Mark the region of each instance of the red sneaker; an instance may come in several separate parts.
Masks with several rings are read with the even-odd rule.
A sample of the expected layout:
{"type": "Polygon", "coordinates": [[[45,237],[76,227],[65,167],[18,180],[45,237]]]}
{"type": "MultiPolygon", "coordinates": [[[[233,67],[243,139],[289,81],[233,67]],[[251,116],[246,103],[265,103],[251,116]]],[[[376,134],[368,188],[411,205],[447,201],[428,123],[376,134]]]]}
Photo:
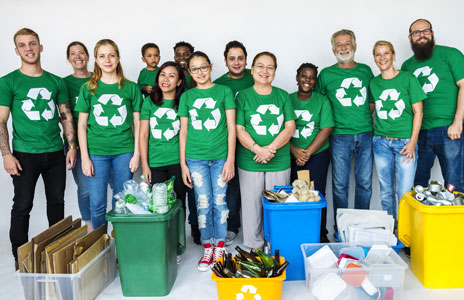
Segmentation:
{"type": "Polygon", "coordinates": [[[204,249],[204,251],[203,255],[200,260],[198,264],[198,270],[203,272],[206,271],[210,270],[210,267],[213,261],[213,257],[215,250],[214,252],[214,248],[210,243],[203,245],[204,249]]]}
{"type": "Polygon", "coordinates": [[[221,243],[220,241],[216,247],[215,245],[214,252],[212,263],[215,264],[219,258],[223,256],[226,253],[225,244],[222,240],[221,243]]]}

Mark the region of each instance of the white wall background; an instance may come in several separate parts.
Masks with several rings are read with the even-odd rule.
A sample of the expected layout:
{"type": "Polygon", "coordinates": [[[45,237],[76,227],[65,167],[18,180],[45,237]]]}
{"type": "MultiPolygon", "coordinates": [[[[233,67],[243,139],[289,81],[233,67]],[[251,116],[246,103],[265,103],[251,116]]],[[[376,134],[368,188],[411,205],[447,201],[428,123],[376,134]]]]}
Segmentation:
{"type": "MultiPolygon", "coordinates": [[[[352,29],[357,34],[358,46],[356,60],[371,65],[374,74],[379,74],[372,57],[372,45],[379,39],[390,40],[397,50],[397,67],[412,54],[407,36],[410,23],[417,18],[427,18],[433,23],[437,43],[452,46],[464,51],[464,41],[462,33],[464,22],[462,15],[464,4],[461,0],[439,1],[413,0],[409,1],[389,0],[314,1],[302,0],[270,1],[259,0],[251,1],[238,0],[232,1],[205,0],[195,1],[182,0],[162,1],[83,0],[79,1],[53,0],[18,0],[14,1],[0,0],[0,77],[20,67],[20,60],[14,52],[13,35],[19,28],[28,27],[39,33],[43,45],[42,64],[45,69],[60,76],[65,76],[73,72],[66,60],[65,51],[68,43],[75,40],[83,41],[92,53],[96,42],[103,38],[112,38],[120,47],[123,67],[128,78],[135,81],[140,70],[144,65],[141,60],[140,47],[147,42],[156,42],[161,48],[161,63],[173,59],[173,46],[177,41],[186,40],[209,55],[213,64],[213,78],[217,77],[226,71],[223,61],[224,46],[228,41],[236,39],[244,43],[249,53],[248,65],[256,53],[265,50],[274,52],[277,56],[279,66],[274,84],[291,92],[296,90],[295,75],[297,67],[304,62],[312,62],[322,68],[334,63],[335,59],[331,51],[330,38],[332,33],[342,28],[352,29]]],[[[8,231],[13,192],[11,180],[1,166],[0,173],[0,189],[2,196],[0,203],[0,240],[2,245],[9,245],[8,231]]],[[[30,236],[41,231],[47,226],[43,185],[39,179],[31,219],[30,236]]],[[[66,213],[78,218],[76,191],[72,176],[68,171],[66,198],[66,213]]],[[[372,208],[380,208],[377,178],[374,174],[372,208]]],[[[0,250],[0,255],[11,255],[8,247],[3,246],[0,250]]],[[[441,180],[439,169],[435,166],[432,177],[441,180]]],[[[329,204],[332,198],[329,179],[327,193],[329,204]]],[[[352,188],[350,194],[352,200],[354,192],[352,188]]]]}

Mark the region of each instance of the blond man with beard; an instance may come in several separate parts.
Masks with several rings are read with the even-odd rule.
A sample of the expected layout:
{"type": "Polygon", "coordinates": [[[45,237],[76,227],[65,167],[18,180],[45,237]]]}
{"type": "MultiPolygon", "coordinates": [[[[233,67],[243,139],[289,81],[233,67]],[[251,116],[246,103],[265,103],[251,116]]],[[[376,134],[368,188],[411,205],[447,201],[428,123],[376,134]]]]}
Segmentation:
{"type": "Polygon", "coordinates": [[[327,96],[331,103],[335,125],[330,140],[332,168],[332,180],[334,216],[338,208],[348,208],[349,179],[351,168],[351,162],[353,155],[355,159],[354,172],[356,184],[355,193],[355,209],[369,209],[371,195],[372,175],[372,116],[369,107],[369,82],[373,78],[373,74],[369,66],[353,61],[356,49],[356,36],[351,30],[343,29],[334,33],[331,38],[332,50],[337,59],[337,63],[322,70],[317,81],[316,91],[327,96]]]}

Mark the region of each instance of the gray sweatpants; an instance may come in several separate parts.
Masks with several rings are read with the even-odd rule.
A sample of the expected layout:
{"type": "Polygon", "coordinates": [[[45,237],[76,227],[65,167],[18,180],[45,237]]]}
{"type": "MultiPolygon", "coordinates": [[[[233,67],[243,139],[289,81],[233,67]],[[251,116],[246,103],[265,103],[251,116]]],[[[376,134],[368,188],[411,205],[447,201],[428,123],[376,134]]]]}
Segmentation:
{"type": "Polygon", "coordinates": [[[289,185],[290,179],[290,168],[286,170],[277,172],[250,172],[238,168],[238,173],[240,180],[240,185],[242,209],[242,223],[243,229],[244,245],[251,248],[263,247],[265,243],[263,227],[263,216],[262,191],[274,189],[274,185],[289,185]]]}

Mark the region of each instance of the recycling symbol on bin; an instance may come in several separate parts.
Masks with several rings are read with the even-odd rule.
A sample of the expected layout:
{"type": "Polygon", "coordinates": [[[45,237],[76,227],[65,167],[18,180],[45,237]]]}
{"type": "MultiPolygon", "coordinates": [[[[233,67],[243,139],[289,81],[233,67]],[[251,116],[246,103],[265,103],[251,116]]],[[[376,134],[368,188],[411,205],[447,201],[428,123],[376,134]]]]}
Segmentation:
{"type": "Polygon", "coordinates": [[[424,66],[415,70],[413,74],[418,78],[421,77],[427,77],[429,83],[425,82],[422,87],[423,90],[426,94],[433,91],[438,83],[439,82],[439,78],[438,77],[435,73],[431,73],[433,69],[428,66],[424,66]]]}
{"type": "Polygon", "coordinates": [[[21,108],[26,115],[30,120],[37,121],[41,119],[41,117],[47,121],[53,119],[56,109],[53,99],[51,99],[52,93],[45,88],[31,88],[28,92],[27,97],[28,99],[23,100],[21,108]],[[39,102],[40,100],[44,100],[48,102],[45,107],[42,111],[42,113],[40,113],[41,108],[43,108],[44,104],[39,102]]]}
{"type": "Polygon", "coordinates": [[[293,135],[294,138],[299,138],[301,134],[305,139],[312,135],[314,128],[314,121],[310,122],[313,115],[308,111],[306,110],[295,110],[295,115],[296,113],[297,118],[307,122],[304,128],[300,130],[296,129],[295,133],[293,135]]]}
{"type": "Polygon", "coordinates": [[[163,135],[168,141],[174,137],[179,132],[180,126],[180,122],[177,118],[177,114],[174,109],[170,108],[159,108],[152,114],[155,115],[150,118],[150,125],[152,136],[156,139],[162,139],[163,135]],[[173,120],[171,124],[172,124],[172,129],[168,128],[165,130],[155,128],[159,125],[158,121],[164,117],[169,120],[173,120]]]}
{"type": "Polygon", "coordinates": [[[120,95],[114,94],[104,94],[99,97],[97,101],[102,104],[97,104],[92,106],[94,107],[93,113],[96,121],[98,125],[103,126],[109,126],[108,121],[115,127],[122,125],[126,119],[127,115],[127,110],[126,105],[121,106],[123,99],[118,96],[120,95]],[[108,104],[111,100],[111,105],[118,106],[117,110],[120,115],[114,114],[110,117],[101,115],[105,112],[103,106],[109,108],[108,104]]]}
{"type": "Polygon", "coordinates": [[[257,293],[257,288],[252,285],[243,285],[241,289],[241,293],[236,294],[236,300],[260,300],[262,299],[261,295],[257,293]],[[253,298],[247,297],[245,296],[248,295],[254,295],[253,298]]]}
{"type": "Polygon", "coordinates": [[[338,99],[342,106],[352,106],[352,102],[358,107],[364,104],[367,98],[367,92],[366,87],[362,87],[362,81],[355,77],[351,78],[347,78],[343,80],[339,89],[336,90],[336,98],[338,99]],[[355,88],[359,89],[360,95],[356,95],[354,99],[349,98],[351,97],[346,97],[347,93],[346,90],[352,86],[355,88]]]}
{"type": "Polygon", "coordinates": [[[405,104],[403,100],[399,99],[400,93],[395,89],[387,89],[382,92],[379,98],[382,100],[376,100],[375,104],[377,115],[380,119],[387,119],[387,110],[383,110],[383,101],[396,101],[394,104],[394,108],[392,108],[388,111],[388,115],[391,119],[395,120],[397,118],[401,116],[405,108],[405,104]]]}
{"type": "Polygon", "coordinates": [[[214,109],[216,105],[216,101],[211,98],[197,98],[192,106],[196,108],[194,108],[189,111],[190,116],[192,125],[195,130],[202,130],[203,126],[209,131],[213,129],[217,128],[218,125],[221,118],[221,113],[219,108],[214,109]],[[198,113],[196,109],[201,109],[204,104],[207,109],[211,110],[211,117],[213,118],[208,117],[203,123],[202,120],[197,120],[198,116],[198,113]]]}
{"type": "Polygon", "coordinates": [[[251,115],[251,120],[250,122],[254,129],[257,134],[262,135],[266,135],[267,131],[273,136],[279,133],[283,123],[284,119],[283,114],[280,114],[280,108],[279,108],[273,104],[268,105],[260,105],[257,109],[257,114],[251,115]],[[264,125],[259,125],[262,121],[261,115],[265,116],[267,111],[269,111],[271,115],[276,115],[276,123],[273,122],[268,128],[264,125]]]}

